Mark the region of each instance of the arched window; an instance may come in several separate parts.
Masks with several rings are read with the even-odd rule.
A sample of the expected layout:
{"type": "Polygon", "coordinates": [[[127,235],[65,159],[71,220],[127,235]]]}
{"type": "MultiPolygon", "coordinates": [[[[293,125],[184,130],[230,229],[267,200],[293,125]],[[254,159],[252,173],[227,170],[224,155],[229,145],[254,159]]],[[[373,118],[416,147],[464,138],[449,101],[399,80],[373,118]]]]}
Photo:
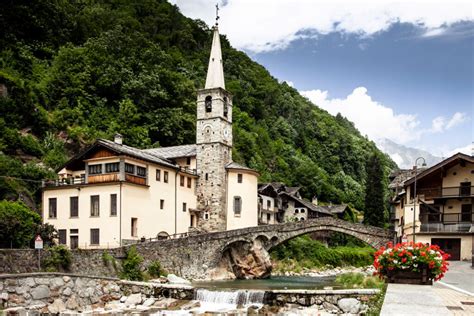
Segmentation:
{"type": "Polygon", "coordinates": [[[234,202],[233,206],[234,210],[234,215],[236,216],[240,216],[242,207],[242,201],[240,196],[234,196],[234,202]]]}
{"type": "Polygon", "coordinates": [[[295,209],[295,214],[298,214],[299,213],[299,209],[295,209]]]}
{"type": "Polygon", "coordinates": [[[302,217],[301,216],[300,221],[304,221],[306,219],[302,217]]]}
{"type": "Polygon", "coordinates": [[[305,209],[303,207],[300,212],[301,213],[305,213],[305,209]]]}
{"type": "Polygon", "coordinates": [[[224,107],[223,111],[224,117],[227,117],[228,115],[228,102],[227,97],[224,97],[224,107]]]}
{"type": "Polygon", "coordinates": [[[212,112],[212,98],[211,96],[207,96],[205,99],[205,106],[206,112],[212,112]]]}

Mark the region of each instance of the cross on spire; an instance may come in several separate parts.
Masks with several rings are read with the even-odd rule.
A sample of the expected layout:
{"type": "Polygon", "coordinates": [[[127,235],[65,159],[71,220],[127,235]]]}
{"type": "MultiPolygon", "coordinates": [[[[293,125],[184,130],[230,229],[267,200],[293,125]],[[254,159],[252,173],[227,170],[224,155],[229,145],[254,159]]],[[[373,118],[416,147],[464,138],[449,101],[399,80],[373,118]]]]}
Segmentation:
{"type": "Polygon", "coordinates": [[[220,5],[216,4],[216,21],[215,26],[218,26],[218,20],[220,19],[219,14],[219,6],[220,5]]]}

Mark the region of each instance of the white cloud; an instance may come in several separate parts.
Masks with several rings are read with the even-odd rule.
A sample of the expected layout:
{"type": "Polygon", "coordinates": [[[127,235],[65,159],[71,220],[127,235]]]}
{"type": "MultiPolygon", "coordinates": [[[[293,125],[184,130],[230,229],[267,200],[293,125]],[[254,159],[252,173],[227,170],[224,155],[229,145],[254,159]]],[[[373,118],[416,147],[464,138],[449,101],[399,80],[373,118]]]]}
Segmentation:
{"type": "MultiPolygon", "coordinates": [[[[388,29],[393,23],[411,23],[425,30],[424,37],[440,36],[450,25],[460,21],[473,21],[472,4],[470,0],[446,0],[442,1],[422,0],[366,0],[362,2],[350,0],[282,0],[220,0],[221,9],[220,14],[221,18],[220,25],[221,31],[228,36],[234,46],[241,49],[247,49],[255,52],[268,51],[285,48],[292,41],[296,39],[311,36],[318,33],[325,34],[332,32],[354,33],[363,36],[369,36],[388,29]]],[[[193,18],[202,19],[210,25],[214,25],[216,0],[171,0],[176,3],[184,14],[193,18]]]]}
{"type": "Polygon", "coordinates": [[[458,125],[468,120],[469,119],[466,115],[465,113],[456,112],[450,120],[446,125],[446,129],[449,129],[458,125]]]}
{"type": "Polygon", "coordinates": [[[423,135],[444,132],[469,119],[465,114],[457,112],[448,120],[444,116],[439,116],[432,120],[431,128],[423,128],[420,122],[415,114],[404,114],[395,113],[393,109],[372,99],[365,87],[358,87],[350,94],[345,98],[341,99],[337,98],[331,99],[327,91],[318,90],[300,91],[301,94],[305,96],[315,104],[320,107],[326,110],[333,115],[340,113],[354,123],[356,127],[363,135],[367,135],[371,139],[376,141],[379,139],[386,138],[400,144],[406,144],[410,142],[419,140],[423,135]]]}
{"type": "Polygon", "coordinates": [[[465,154],[470,155],[474,152],[474,142],[472,143],[462,147],[456,148],[448,152],[445,158],[449,157],[455,154],[460,152],[465,154]]]}
{"type": "Polygon", "coordinates": [[[349,95],[344,99],[332,99],[328,98],[328,91],[315,90],[307,91],[301,91],[300,93],[305,96],[318,106],[326,110],[333,115],[340,113],[354,123],[356,127],[363,135],[367,135],[370,139],[375,140],[381,138],[387,138],[399,143],[403,144],[419,138],[421,130],[417,129],[420,123],[415,115],[407,114],[397,114],[389,107],[383,105],[373,100],[369,94],[368,96],[366,87],[358,87],[349,95]]]}

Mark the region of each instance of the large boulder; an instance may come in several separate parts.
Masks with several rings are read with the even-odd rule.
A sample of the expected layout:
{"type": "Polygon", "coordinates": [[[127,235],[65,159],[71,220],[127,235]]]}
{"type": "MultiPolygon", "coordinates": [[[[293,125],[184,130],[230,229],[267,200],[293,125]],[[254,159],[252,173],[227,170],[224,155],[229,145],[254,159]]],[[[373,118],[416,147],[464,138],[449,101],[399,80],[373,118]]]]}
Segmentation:
{"type": "Polygon", "coordinates": [[[49,313],[55,314],[60,313],[66,310],[66,307],[64,303],[61,299],[55,299],[53,303],[48,306],[48,309],[49,313]]]}
{"type": "Polygon", "coordinates": [[[191,282],[187,280],[177,276],[173,274],[168,274],[167,278],[169,283],[174,284],[183,284],[190,285],[191,283],[191,282]]]}
{"type": "Polygon", "coordinates": [[[140,293],[135,293],[137,294],[131,294],[125,301],[125,305],[129,306],[133,305],[137,305],[142,303],[142,297],[140,293]]]}
{"type": "Polygon", "coordinates": [[[337,304],[342,311],[346,313],[356,314],[359,312],[361,304],[357,299],[353,298],[343,298],[339,300],[337,304]]]}
{"type": "Polygon", "coordinates": [[[223,260],[227,261],[227,265],[238,279],[251,279],[266,278],[270,276],[272,269],[272,264],[268,253],[259,239],[256,239],[253,243],[243,242],[237,242],[231,245],[224,254],[223,260]]]}

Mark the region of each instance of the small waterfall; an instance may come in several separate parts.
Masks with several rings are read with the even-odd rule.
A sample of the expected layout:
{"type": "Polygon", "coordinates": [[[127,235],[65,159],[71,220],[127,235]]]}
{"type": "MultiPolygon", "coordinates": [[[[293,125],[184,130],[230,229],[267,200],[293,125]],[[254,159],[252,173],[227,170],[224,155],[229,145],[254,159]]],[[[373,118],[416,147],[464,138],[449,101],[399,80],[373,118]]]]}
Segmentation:
{"type": "Polygon", "coordinates": [[[198,289],[195,295],[195,299],[200,301],[204,303],[219,304],[230,306],[235,306],[235,308],[246,307],[251,305],[262,306],[264,297],[264,291],[248,290],[240,290],[218,291],[212,291],[204,289],[198,289]]]}

